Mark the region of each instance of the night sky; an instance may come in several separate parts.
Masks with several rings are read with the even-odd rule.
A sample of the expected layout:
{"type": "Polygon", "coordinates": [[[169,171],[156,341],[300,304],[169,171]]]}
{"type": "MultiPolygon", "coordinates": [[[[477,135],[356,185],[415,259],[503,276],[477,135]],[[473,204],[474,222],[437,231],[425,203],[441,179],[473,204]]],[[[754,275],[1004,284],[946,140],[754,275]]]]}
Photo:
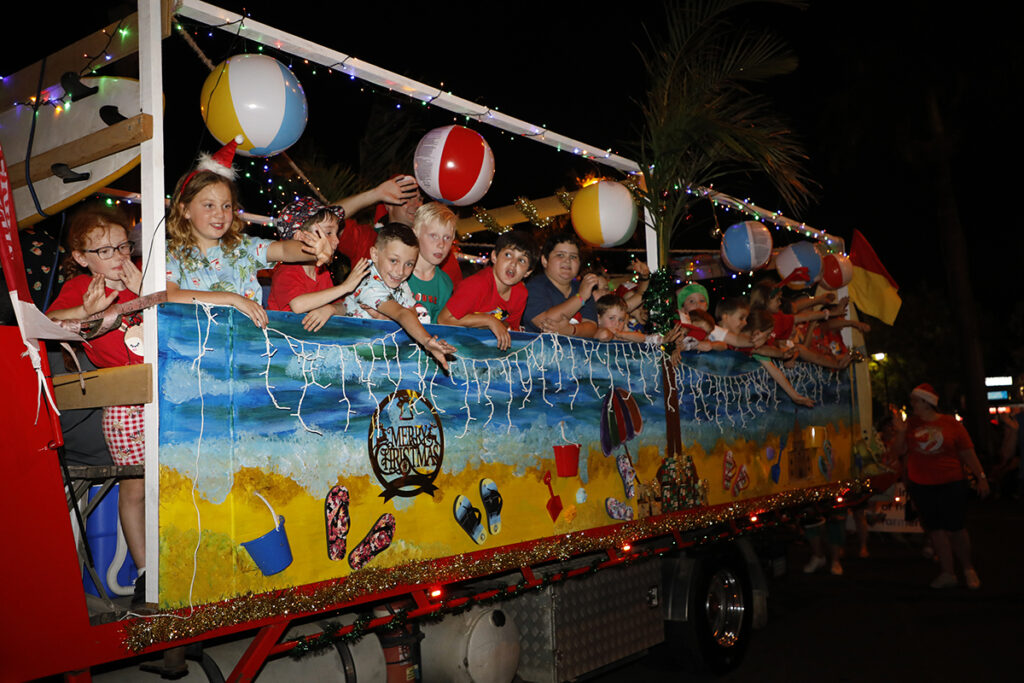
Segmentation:
{"type": "MultiPolygon", "coordinates": [[[[1015,26],[1000,4],[980,2],[946,13],[927,2],[811,2],[806,9],[759,5],[744,13],[752,23],[770,26],[787,39],[801,61],[798,71],[765,86],[808,149],[807,174],[818,184],[811,205],[796,217],[848,240],[854,228],[862,230],[902,288],[916,288],[933,297],[937,315],[948,315],[941,252],[933,231],[935,194],[929,179],[927,95],[932,94],[946,131],[957,204],[967,238],[971,271],[987,337],[1002,338],[1017,305],[1012,282],[1023,247],[1015,212],[1022,63],[1015,26]]],[[[299,0],[285,3],[218,3],[232,10],[244,8],[256,19],[329,46],[528,121],[631,157],[641,124],[636,100],[644,95],[645,78],[635,45],[647,45],[644,24],[655,37],[663,21],[662,3],[620,3],[605,11],[575,3],[465,5],[464,9],[425,10],[425,4],[377,3],[368,9],[299,0]]],[[[292,64],[309,97],[310,121],[304,138],[333,160],[357,166],[357,151],[372,105],[406,107],[424,129],[453,122],[451,114],[385,93],[368,93],[343,76],[292,64]]],[[[492,207],[509,203],[517,196],[541,197],[572,183],[589,165],[549,149],[478,125],[496,152],[495,183],[482,204],[492,207]]],[[[176,35],[165,41],[165,92],[167,96],[167,181],[169,185],[185,170],[197,150],[215,148],[199,117],[198,94],[207,70],[176,35]]],[[[130,11],[113,9],[109,16],[85,5],[70,5],[55,21],[49,5],[38,4],[46,30],[33,30],[30,44],[1,52],[0,73],[6,74],[130,11]]],[[[765,183],[740,177],[717,183],[719,189],[786,212],[765,183]]],[[[243,49],[216,31],[213,39],[202,33],[195,40],[215,63],[243,49]]],[[[709,225],[688,230],[688,247],[710,247],[709,225]]],[[[989,364],[1009,362],[1004,344],[993,346],[989,364]]]]}

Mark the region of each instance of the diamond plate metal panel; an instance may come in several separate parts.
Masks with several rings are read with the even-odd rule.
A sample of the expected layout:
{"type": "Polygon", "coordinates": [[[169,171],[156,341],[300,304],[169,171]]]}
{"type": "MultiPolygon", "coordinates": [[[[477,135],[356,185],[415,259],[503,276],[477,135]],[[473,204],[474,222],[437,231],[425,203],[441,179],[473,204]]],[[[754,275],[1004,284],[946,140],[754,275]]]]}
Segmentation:
{"type": "Polygon", "coordinates": [[[659,643],[664,639],[663,622],[660,608],[650,605],[648,597],[652,589],[660,596],[660,570],[657,562],[650,561],[631,566],[606,569],[586,578],[571,580],[548,587],[543,592],[527,594],[502,606],[515,618],[522,635],[519,677],[532,683],[558,683],[570,680],[659,643]]]}

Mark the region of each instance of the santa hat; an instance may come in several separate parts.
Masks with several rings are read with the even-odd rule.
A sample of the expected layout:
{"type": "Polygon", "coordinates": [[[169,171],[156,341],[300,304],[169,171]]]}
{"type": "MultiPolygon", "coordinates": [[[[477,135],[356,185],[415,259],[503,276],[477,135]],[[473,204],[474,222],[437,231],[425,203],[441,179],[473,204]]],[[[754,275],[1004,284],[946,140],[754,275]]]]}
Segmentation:
{"type": "Polygon", "coordinates": [[[213,154],[201,153],[199,157],[195,168],[190,172],[181,186],[182,192],[196,174],[201,171],[210,171],[219,175],[232,182],[237,178],[237,172],[232,165],[237,146],[245,140],[242,136],[238,135],[219,150],[213,154]]]}
{"type": "Polygon", "coordinates": [[[938,401],[938,395],[932,386],[927,383],[922,383],[913,389],[911,393],[911,397],[917,397],[933,407],[937,407],[938,401]]]}

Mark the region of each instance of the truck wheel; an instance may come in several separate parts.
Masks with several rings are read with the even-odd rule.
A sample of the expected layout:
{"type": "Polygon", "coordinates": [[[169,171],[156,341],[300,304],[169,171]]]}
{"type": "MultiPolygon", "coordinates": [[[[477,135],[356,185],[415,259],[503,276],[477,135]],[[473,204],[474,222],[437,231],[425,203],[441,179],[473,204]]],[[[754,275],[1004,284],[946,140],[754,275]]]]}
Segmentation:
{"type": "Polygon", "coordinates": [[[753,605],[750,579],[742,559],[732,555],[703,557],[698,564],[689,588],[688,620],[684,622],[668,622],[669,635],[672,640],[683,645],[684,663],[693,670],[709,670],[715,673],[723,673],[736,667],[740,662],[749,642],[752,627],[753,605]]]}

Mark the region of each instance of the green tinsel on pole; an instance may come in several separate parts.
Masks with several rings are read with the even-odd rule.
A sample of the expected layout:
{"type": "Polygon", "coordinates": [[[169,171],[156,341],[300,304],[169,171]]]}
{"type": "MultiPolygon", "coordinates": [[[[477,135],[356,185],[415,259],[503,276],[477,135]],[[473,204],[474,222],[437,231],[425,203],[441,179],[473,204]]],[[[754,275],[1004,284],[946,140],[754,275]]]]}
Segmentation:
{"type": "Polygon", "coordinates": [[[664,334],[671,330],[678,319],[676,299],[676,287],[674,277],[669,268],[663,267],[651,274],[648,287],[643,296],[643,303],[648,312],[648,316],[651,329],[654,333],[664,334]]]}

